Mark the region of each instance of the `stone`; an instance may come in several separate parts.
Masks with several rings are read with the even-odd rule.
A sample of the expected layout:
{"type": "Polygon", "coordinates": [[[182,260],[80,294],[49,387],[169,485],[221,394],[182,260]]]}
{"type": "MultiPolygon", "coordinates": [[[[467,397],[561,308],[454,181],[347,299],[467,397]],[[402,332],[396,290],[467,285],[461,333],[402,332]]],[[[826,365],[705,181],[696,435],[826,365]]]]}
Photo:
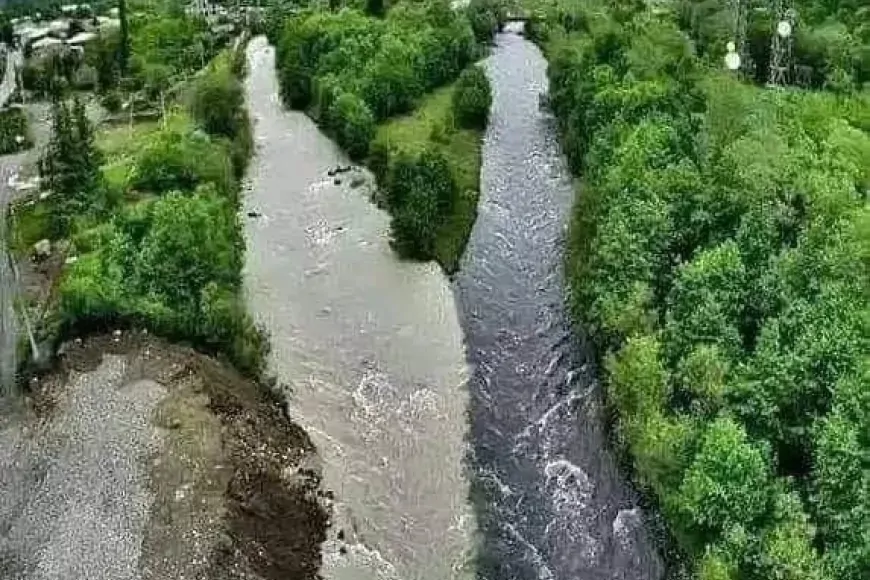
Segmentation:
{"type": "Polygon", "coordinates": [[[352,178],[350,182],[350,187],[354,189],[364,185],[366,181],[364,177],[360,175],[357,175],[352,178]]]}
{"type": "Polygon", "coordinates": [[[50,240],[46,239],[42,239],[34,244],[33,248],[34,252],[34,256],[38,259],[43,259],[48,257],[51,253],[51,248],[52,248],[50,240]]]}

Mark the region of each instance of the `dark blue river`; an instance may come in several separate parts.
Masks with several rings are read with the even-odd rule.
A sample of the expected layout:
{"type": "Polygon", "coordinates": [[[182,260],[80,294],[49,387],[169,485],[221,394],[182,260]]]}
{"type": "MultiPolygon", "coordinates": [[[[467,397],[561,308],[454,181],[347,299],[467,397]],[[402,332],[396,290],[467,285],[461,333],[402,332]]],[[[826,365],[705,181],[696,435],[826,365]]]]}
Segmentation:
{"type": "Polygon", "coordinates": [[[647,537],[640,508],[624,483],[608,450],[600,414],[601,396],[594,369],[567,317],[562,267],[567,226],[575,188],[560,151],[554,119],[539,107],[539,94],[547,92],[546,63],[538,48],[508,28],[485,63],[494,91],[493,111],[485,139],[479,214],[455,287],[472,375],[470,383],[470,432],[473,498],[482,541],[478,577],[490,580],[534,580],[659,579],[663,568],[647,537]]]}

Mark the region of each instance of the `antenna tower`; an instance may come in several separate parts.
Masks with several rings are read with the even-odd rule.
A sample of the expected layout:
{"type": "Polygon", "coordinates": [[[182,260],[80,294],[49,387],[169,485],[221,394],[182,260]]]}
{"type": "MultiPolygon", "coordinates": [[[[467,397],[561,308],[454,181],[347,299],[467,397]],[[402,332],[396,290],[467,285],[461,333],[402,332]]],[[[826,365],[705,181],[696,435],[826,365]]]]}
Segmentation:
{"type": "Polygon", "coordinates": [[[773,25],[771,44],[771,55],[768,86],[784,86],[789,83],[792,63],[793,31],[796,18],[796,13],[793,7],[793,0],[771,0],[770,9],[773,25]]]}

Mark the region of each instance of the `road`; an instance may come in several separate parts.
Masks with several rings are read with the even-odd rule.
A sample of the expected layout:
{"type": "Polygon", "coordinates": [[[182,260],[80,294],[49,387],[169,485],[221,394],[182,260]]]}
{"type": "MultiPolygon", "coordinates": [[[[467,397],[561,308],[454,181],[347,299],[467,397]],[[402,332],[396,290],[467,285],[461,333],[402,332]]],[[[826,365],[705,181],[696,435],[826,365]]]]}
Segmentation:
{"type": "MultiPolygon", "coordinates": [[[[7,259],[5,248],[6,230],[6,210],[11,193],[9,182],[13,174],[17,173],[21,159],[21,155],[14,155],[15,160],[0,159],[0,398],[5,394],[5,390],[12,383],[16,366],[17,331],[14,308],[15,286],[11,265],[7,259]]],[[[7,54],[7,67],[0,88],[0,106],[4,106],[15,90],[16,66],[20,61],[20,53],[10,50],[7,54]]]]}
{"type": "Polygon", "coordinates": [[[0,83],[0,106],[5,105],[7,101],[11,96],[15,89],[16,67],[24,63],[20,52],[14,50],[6,52],[7,56],[6,69],[2,83],[0,83]]]}

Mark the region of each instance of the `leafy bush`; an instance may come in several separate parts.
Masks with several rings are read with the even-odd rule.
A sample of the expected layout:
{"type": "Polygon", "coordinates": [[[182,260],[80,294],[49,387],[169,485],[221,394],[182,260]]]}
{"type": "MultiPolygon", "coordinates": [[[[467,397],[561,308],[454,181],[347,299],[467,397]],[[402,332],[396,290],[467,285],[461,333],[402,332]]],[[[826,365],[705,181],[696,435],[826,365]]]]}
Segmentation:
{"type": "Polygon", "coordinates": [[[453,97],[453,110],[455,118],[459,125],[466,128],[475,128],[482,129],[486,127],[492,102],[492,96],[489,81],[483,69],[478,66],[472,66],[465,70],[459,77],[453,97]]]}
{"type": "Polygon", "coordinates": [[[506,16],[505,4],[499,0],[471,0],[466,9],[468,18],[475,36],[479,42],[490,42],[495,34],[503,23],[506,16]]]}
{"type": "Polygon", "coordinates": [[[362,159],[368,154],[369,145],[375,134],[375,122],[374,117],[368,107],[362,99],[352,93],[341,93],[330,109],[331,127],[335,133],[337,141],[353,159],[362,159]]]}
{"type": "Polygon", "coordinates": [[[374,136],[372,129],[376,123],[392,116],[410,111],[425,92],[452,80],[462,71],[475,55],[474,35],[467,18],[452,10],[446,0],[430,0],[426,2],[401,3],[391,8],[384,19],[370,17],[356,10],[345,9],[335,12],[312,10],[287,18],[276,51],[276,60],[284,99],[293,108],[310,108],[321,123],[351,155],[358,158],[365,156],[370,145],[362,140],[374,136]]]}
{"type": "Polygon", "coordinates": [[[201,75],[194,81],[189,99],[189,109],[193,118],[210,135],[233,139],[246,128],[242,126],[245,113],[244,90],[240,82],[234,75],[228,58],[224,58],[212,64],[207,72],[201,75]]]}
{"type": "Polygon", "coordinates": [[[110,113],[115,114],[121,111],[123,104],[122,98],[119,92],[115,91],[110,91],[101,99],[101,105],[110,113]]]}
{"type": "Polygon", "coordinates": [[[156,133],[146,141],[138,155],[131,184],[134,189],[152,192],[179,191],[193,191],[199,184],[212,183],[223,193],[229,192],[234,186],[231,165],[227,149],[222,143],[213,141],[206,135],[182,128],[169,127],[156,133]]]}
{"type": "Polygon", "coordinates": [[[387,206],[393,216],[392,225],[393,245],[400,255],[407,258],[426,260],[433,258],[438,229],[452,208],[458,193],[449,163],[443,153],[433,148],[427,148],[418,154],[400,152],[392,162],[387,180],[387,206]]]}

